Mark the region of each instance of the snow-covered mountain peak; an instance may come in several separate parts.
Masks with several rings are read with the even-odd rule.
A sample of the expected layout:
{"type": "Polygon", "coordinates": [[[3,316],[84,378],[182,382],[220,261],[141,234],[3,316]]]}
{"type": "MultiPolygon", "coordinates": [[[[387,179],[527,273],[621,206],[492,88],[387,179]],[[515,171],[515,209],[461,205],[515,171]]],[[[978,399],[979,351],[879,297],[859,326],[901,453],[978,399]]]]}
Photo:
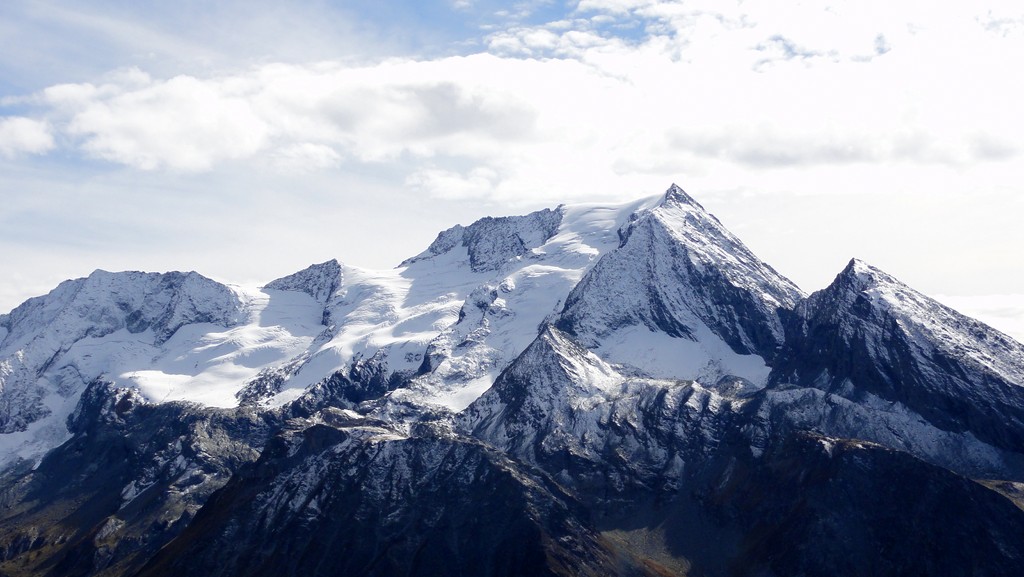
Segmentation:
{"type": "Polygon", "coordinates": [[[582,395],[589,396],[610,390],[624,378],[599,357],[576,342],[568,335],[550,325],[545,325],[534,340],[499,377],[492,388],[473,404],[477,408],[469,410],[479,412],[481,406],[500,400],[503,404],[516,404],[526,398],[553,399],[582,395]]]}
{"type": "MultiPolygon", "coordinates": [[[[558,227],[550,237],[521,257],[511,257],[494,270],[473,271],[469,264],[469,252],[464,246],[427,258],[410,260],[397,272],[410,283],[396,305],[396,313],[416,303],[424,303],[422,320],[402,323],[407,326],[433,327],[438,331],[429,340],[429,346],[415,348],[410,341],[402,355],[396,355],[397,342],[393,335],[375,337],[376,342],[391,342],[387,365],[392,369],[416,371],[417,375],[404,387],[391,393],[390,399],[418,406],[440,406],[454,412],[461,411],[487,389],[497,377],[538,335],[538,328],[556,316],[570,290],[599,259],[618,244],[617,231],[635,211],[656,206],[657,198],[621,204],[584,204],[564,206],[539,214],[546,219],[556,213],[561,215],[558,227]],[[411,357],[416,364],[400,366],[397,359],[411,357]]],[[[377,331],[390,333],[391,329],[382,323],[377,331]]]]}
{"type": "Polygon", "coordinates": [[[818,315],[850,310],[866,318],[874,308],[880,314],[914,317],[915,322],[926,321],[947,322],[958,326],[963,320],[982,325],[968,318],[915,290],[889,274],[861,260],[853,258],[844,268],[829,286],[811,295],[800,307],[818,315]]]}
{"type": "Polygon", "coordinates": [[[495,381],[494,385],[462,412],[457,419],[459,427],[481,437],[495,441],[500,446],[511,442],[528,451],[537,430],[553,420],[559,421],[571,415],[575,406],[582,404],[590,406],[604,402],[616,394],[625,379],[610,366],[557,328],[546,325],[536,338],[495,381]]]}
{"type": "Polygon", "coordinates": [[[970,431],[976,438],[1002,450],[1017,450],[1024,442],[1021,431],[1024,426],[1024,346],[1013,339],[930,298],[875,267],[854,258],[828,287],[814,293],[796,308],[793,320],[787,326],[786,346],[773,371],[771,381],[785,386],[792,384],[818,389],[858,401],[869,395],[919,416],[941,431],[970,431]]]}
{"type": "Polygon", "coordinates": [[[572,291],[556,324],[613,364],[631,366],[631,370],[651,378],[712,379],[732,374],[761,384],[767,375],[765,364],[784,340],[779,310],[790,310],[803,295],[796,286],[764,263],[675,184],[656,205],[638,209],[619,231],[620,245],[604,256],[572,291]]]}
{"type": "MultiPolygon", "coordinates": [[[[173,357],[210,357],[209,350],[194,354],[201,348],[186,327],[205,327],[226,330],[246,321],[246,303],[240,293],[194,272],[147,273],[134,271],[114,273],[98,270],[87,277],[64,282],[47,295],[28,300],[1,320],[8,332],[0,345],[0,432],[9,434],[0,441],[0,462],[8,461],[14,455],[30,458],[61,443],[67,434],[65,422],[89,382],[120,378],[125,367],[137,368],[135,382],[158,381],[161,387],[173,389],[175,381],[157,369],[161,350],[183,346],[173,357]]],[[[201,369],[190,364],[186,370],[195,376],[201,369]]]]}
{"type": "Polygon", "coordinates": [[[265,288],[275,290],[298,291],[308,294],[321,304],[326,304],[331,297],[344,286],[344,274],[342,265],[334,259],[325,262],[313,265],[303,270],[267,283],[265,288]]]}
{"type": "Polygon", "coordinates": [[[660,204],[665,205],[688,206],[703,211],[706,209],[674,182],[666,191],[660,204]]]}
{"type": "Polygon", "coordinates": [[[627,204],[571,205],[515,217],[489,218],[442,232],[426,252],[390,270],[361,269],[331,259],[258,287],[224,286],[194,273],[93,273],[0,316],[0,479],[0,574],[167,575],[336,574],[340,575],[479,573],[574,575],[763,574],[950,574],[1024,575],[1024,517],[1018,507],[1024,472],[1024,346],[923,296],[874,267],[854,259],[829,287],[808,297],[760,260],[680,187],[627,204]]]}
{"type": "Polygon", "coordinates": [[[461,248],[466,250],[471,269],[476,273],[496,270],[511,260],[525,255],[531,250],[542,245],[557,232],[563,217],[563,206],[555,209],[545,209],[521,216],[485,217],[468,226],[457,225],[440,233],[433,243],[423,253],[403,262],[400,266],[405,266],[421,260],[428,259],[461,248]]]}
{"type": "Polygon", "coordinates": [[[867,290],[885,285],[890,286],[903,286],[901,282],[883,271],[857,258],[852,258],[837,277],[838,284],[850,290],[859,291],[867,290]]]}
{"type": "Polygon", "coordinates": [[[998,370],[1011,381],[1024,382],[1024,345],[977,320],[968,317],[915,290],[884,271],[857,259],[852,259],[829,286],[811,295],[798,308],[799,315],[818,323],[824,322],[835,323],[846,333],[896,330],[907,335],[913,342],[946,348],[957,357],[966,356],[998,370]]]}
{"type": "Polygon", "coordinates": [[[99,337],[123,328],[134,334],[151,329],[158,344],[164,342],[181,326],[192,323],[209,322],[227,326],[239,321],[241,302],[229,288],[195,272],[146,273],[134,271],[113,273],[98,269],[87,277],[63,282],[47,295],[30,299],[6,315],[4,322],[10,332],[4,342],[5,349],[44,330],[65,345],[86,336],[99,337]]]}

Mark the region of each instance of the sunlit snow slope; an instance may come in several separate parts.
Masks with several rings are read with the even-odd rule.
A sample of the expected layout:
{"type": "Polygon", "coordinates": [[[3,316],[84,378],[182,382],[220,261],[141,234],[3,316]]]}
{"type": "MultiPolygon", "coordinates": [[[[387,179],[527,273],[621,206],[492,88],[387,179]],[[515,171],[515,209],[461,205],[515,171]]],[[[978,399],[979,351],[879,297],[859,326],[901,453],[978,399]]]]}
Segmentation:
{"type": "Polygon", "coordinates": [[[224,408],[248,401],[276,407],[302,396],[306,390],[339,374],[377,384],[379,390],[365,391],[364,398],[375,398],[394,389],[395,401],[461,410],[487,389],[503,368],[536,337],[539,326],[560,312],[566,295],[598,259],[618,244],[617,230],[635,213],[659,204],[660,196],[627,204],[562,206],[520,217],[488,218],[444,231],[427,250],[393,270],[373,271],[329,261],[259,287],[225,286],[195,273],[97,273],[65,283],[46,296],[31,299],[0,320],[0,460],[32,459],[59,444],[68,436],[65,424],[86,384],[99,379],[139,391],[149,402],[188,401],[224,408]]]}

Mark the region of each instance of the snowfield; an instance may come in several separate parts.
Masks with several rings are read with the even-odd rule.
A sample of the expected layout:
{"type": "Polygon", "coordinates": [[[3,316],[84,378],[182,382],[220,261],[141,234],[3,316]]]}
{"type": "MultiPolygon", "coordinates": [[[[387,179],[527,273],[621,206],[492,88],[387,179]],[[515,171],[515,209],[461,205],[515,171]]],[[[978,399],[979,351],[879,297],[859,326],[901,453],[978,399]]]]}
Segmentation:
{"type": "MultiPolygon", "coordinates": [[[[587,349],[609,384],[615,390],[630,379],[664,383],[689,382],[711,389],[721,386],[748,396],[770,385],[776,356],[786,351],[785,313],[816,309],[824,297],[806,295],[758,258],[687,194],[674,185],[665,194],[619,205],[583,204],[546,209],[522,216],[489,218],[443,231],[425,251],[390,270],[376,271],[329,260],[260,286],[225,286],[195,273],[97,272],[68,282],[0,317],[0,466],[37,459],[69,438],[66,424],[87,385],[99,380],[136,392],[147,404],[180,401],[225,408],[248,404],[273,410],[340,383],[357,383],[343,397],[344,408],[386,419],[412,422],[425,412],[455,414],[467,409],[495,384],[501,374],[550,327],[587,349]]],[[[892,318],[912,348],[922,371],[934,370],[929,360],[937,354],[957,356],[1013,382],[1024,364],[1019,344],[924,297],[870,266],[855,260],[842,278],[855,285],[846,300],[865,298],[881,318],[892,318]],[[978,343],[979,333],[996,335],[978,343]]],[[[778,405],[796,404],[783,392],[775,392],[778,405]]],[[[882,347],[888,337],[880,333],[874,337],[882,347]]],[[[852,398],[851,391],[826,391],[852,398]]],[[[905,421],[918,418],[909,408],[905,421]]]]}

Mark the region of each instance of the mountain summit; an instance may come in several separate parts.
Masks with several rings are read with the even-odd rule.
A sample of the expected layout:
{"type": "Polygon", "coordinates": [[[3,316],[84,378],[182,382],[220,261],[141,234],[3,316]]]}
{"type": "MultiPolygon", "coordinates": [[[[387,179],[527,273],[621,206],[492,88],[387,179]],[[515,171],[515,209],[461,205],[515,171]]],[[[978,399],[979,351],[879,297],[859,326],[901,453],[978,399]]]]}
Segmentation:
{"type": "Polygon", "coordinates": [[[332,259],[259,286],[227,286],[194,273],[103,273],[68,281],[0,318],[0,574],[64,576],[265,575],[622,575],[1024,575],[1024,345],[936,302],[875,267],[853,259],[830,286],[808,295],[756,256],[685,191],[673,184],[664,194],[619,205],[564,205],[519,216],[490,217],[443,231],[427,249],[391,270],[376,271],[332,259]]]}
{"type": "Polygon", "coordinates": [[[628,223],[618,230],[620,245],[601,259],[569,294],[556,324],[586,345],[601,351],[612,361],[633,364],[637,371],[660,377],[692,378],[708,366],[720,367],[719,377],[732,373],[763,384],[768,372],[764,369],[783,343],[782,312],[793,308],[803,292],[763,262],[679,187],[673,185],[656,206],[633,213],[628,223]],[[635,345],[657,350],[660,358],[645,358],[635,345]]]}

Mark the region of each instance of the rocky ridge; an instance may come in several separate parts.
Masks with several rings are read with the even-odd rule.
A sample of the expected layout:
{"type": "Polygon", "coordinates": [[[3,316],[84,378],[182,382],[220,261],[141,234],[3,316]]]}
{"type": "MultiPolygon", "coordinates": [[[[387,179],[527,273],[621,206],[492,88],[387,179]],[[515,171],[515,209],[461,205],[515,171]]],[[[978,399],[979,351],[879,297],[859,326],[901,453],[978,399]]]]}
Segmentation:
{"type": "Polygon", "coordinates": [[[808,296],[758,258],[678,186],[673,185],[663,196],[620,206],[564,206],[519,217],[490,218],[444,231],[426,251],[392,271],[369,271],[330,260],[257,288],[227,287],[194,274],[95,273],[0,316],[0,401],[12,426],[0,433],[5,465],[0,480],[0,572],[12,575],[460,575],[817,575],[1012,575],[1024,567],[1024,511],[1017,505],[1024,477],[1024,346],[937,303],[871,266],[853,260],[831,286],[808,296]]]}

